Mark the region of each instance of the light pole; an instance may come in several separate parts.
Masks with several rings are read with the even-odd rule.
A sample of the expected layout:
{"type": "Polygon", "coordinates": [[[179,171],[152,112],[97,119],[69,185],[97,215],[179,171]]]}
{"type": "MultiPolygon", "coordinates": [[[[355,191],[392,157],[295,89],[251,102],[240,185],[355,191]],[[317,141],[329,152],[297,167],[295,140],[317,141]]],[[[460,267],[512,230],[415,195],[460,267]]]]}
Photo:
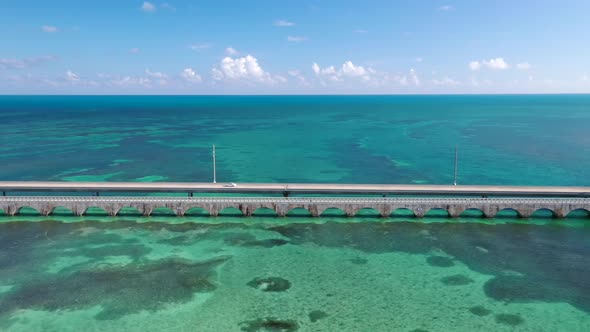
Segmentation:
{"type": "Polygon", "coordinates": [[[216,183],[216,160],[215,149],[215,145],[213,144],[212,150],[213,168],[213,183],[216,183]]]}
{"type": "Polygon", "coordinates": [[[459,147],[455,146],[455,153],[454,170],[454,180],[453,185],[456,186],[457,184],[457,179],[458,161],[458,148],[459,147]]]}

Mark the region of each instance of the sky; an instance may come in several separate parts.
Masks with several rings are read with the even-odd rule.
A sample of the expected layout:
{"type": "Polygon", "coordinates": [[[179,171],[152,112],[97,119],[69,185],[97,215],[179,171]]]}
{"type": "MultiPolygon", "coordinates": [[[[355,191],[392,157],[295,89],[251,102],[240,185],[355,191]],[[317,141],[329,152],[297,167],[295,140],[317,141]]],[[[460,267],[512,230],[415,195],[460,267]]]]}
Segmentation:
{"type": "Polygon", "coordinates": [[[363,0],[175,0],[159,1],[111,0],[91,1],[69,0],[0,0],[0,94],[475,94],[498,93],[590,93],[590,1],[586,0],[363,0]]]}

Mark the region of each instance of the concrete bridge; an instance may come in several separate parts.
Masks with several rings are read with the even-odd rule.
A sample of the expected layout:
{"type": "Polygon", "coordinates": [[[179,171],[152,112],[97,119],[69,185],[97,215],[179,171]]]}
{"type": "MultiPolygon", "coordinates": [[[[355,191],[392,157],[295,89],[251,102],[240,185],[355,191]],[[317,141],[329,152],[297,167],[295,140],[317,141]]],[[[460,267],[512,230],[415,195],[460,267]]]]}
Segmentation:
{"type": "Polygon", "coordinates": [[[24,207],[29,207],[38,211],[43,215],[49,215],[58,207],[68,208],[77,216],[83,215],[91,208],[99,208],[114,217],[124,208],[133,208],[147,217],[156,209],[165,208],[180,216],[184,216],[189,209],[202,208],[215,217],[227,208],[236,208],[245,216],[249,216],[263,209],[272,210],[279,216],[285,216],[294,209],[305,209],[313,216],[318,217],[328,209],[336,208],[341,210],[348,216],[353,216],[363,209],[374,209],[381,217],[387,217],[399,209],[407,209],[418,217],[422,217],[432,210],[442,210],[447,212],[450,217],[457,217],[467,210],[479,210],[486,217],[494,217],[502,210],[514,210],[520,217],[528,218],[537,210],[549,210],[556,217],[563,218],[573,211],[590,211],[590,198],[584,198],[420,198],[358,197],[354,198],[342,197],[130,197],[46,196],[0,196],[0,208],[8,215],[15,215],[24,207]]]}
{"type": "Polygon", "coordinates": [[[285,196],[300,194],[312,194],[381,195],[444,196],[476,196],[499,197],[583,197],[590,198],[590,187],[556,186],[501,186],[479,185],[409,185],[387,184],[337,184],[315,183],[239,183],[235,186],[231,187],[224,183],[170,182],[79,182],[54,181],[0,181],[0,192],[5,195],[11,192],[76,192],[99,193],[111,192],[128,193],[154,193],[169,192],[190,194],[195,193],[234,193],[267,194],[281,194],[285,196]]]}

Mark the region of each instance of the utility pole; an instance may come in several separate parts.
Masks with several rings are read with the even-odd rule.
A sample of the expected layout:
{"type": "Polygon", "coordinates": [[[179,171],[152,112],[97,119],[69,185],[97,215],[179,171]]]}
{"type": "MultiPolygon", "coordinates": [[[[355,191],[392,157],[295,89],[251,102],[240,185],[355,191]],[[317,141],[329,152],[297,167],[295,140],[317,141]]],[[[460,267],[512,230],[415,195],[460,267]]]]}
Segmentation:
{"type": "Polygon", "coordinates": [[[213,144],[212,152],[213,166],[213,183],[216,183],[216,160],[215,149],[215,145],[213,144]]]}
{"type": "Polygon", "coordinates": [[[453,185],[456,186],[457,184],[457,179],[458,161],[458,148],[459,147],[455,146],[455,152],[454,169],[454,180],[453,185]]]}

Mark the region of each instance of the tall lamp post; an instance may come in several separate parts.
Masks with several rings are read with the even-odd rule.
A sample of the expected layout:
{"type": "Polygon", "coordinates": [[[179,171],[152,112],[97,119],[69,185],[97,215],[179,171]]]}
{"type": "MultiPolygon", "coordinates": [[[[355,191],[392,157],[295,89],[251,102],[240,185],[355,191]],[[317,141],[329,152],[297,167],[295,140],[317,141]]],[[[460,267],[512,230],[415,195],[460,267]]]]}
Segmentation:
{"type": "Polygon", "coordinates": [[[213,144],[212,150],[213,168],[213,183],[216,183],[216,160],[215,149],[215,145],[213,144]]]}
{"type": "Polygon", "coordinates": [[[454,169],[454,178],[453,185],[456,186],[457,184],[457,179],[458,161],[458,148],[459,147],[455,146],[455,152],[454,169]]]}

